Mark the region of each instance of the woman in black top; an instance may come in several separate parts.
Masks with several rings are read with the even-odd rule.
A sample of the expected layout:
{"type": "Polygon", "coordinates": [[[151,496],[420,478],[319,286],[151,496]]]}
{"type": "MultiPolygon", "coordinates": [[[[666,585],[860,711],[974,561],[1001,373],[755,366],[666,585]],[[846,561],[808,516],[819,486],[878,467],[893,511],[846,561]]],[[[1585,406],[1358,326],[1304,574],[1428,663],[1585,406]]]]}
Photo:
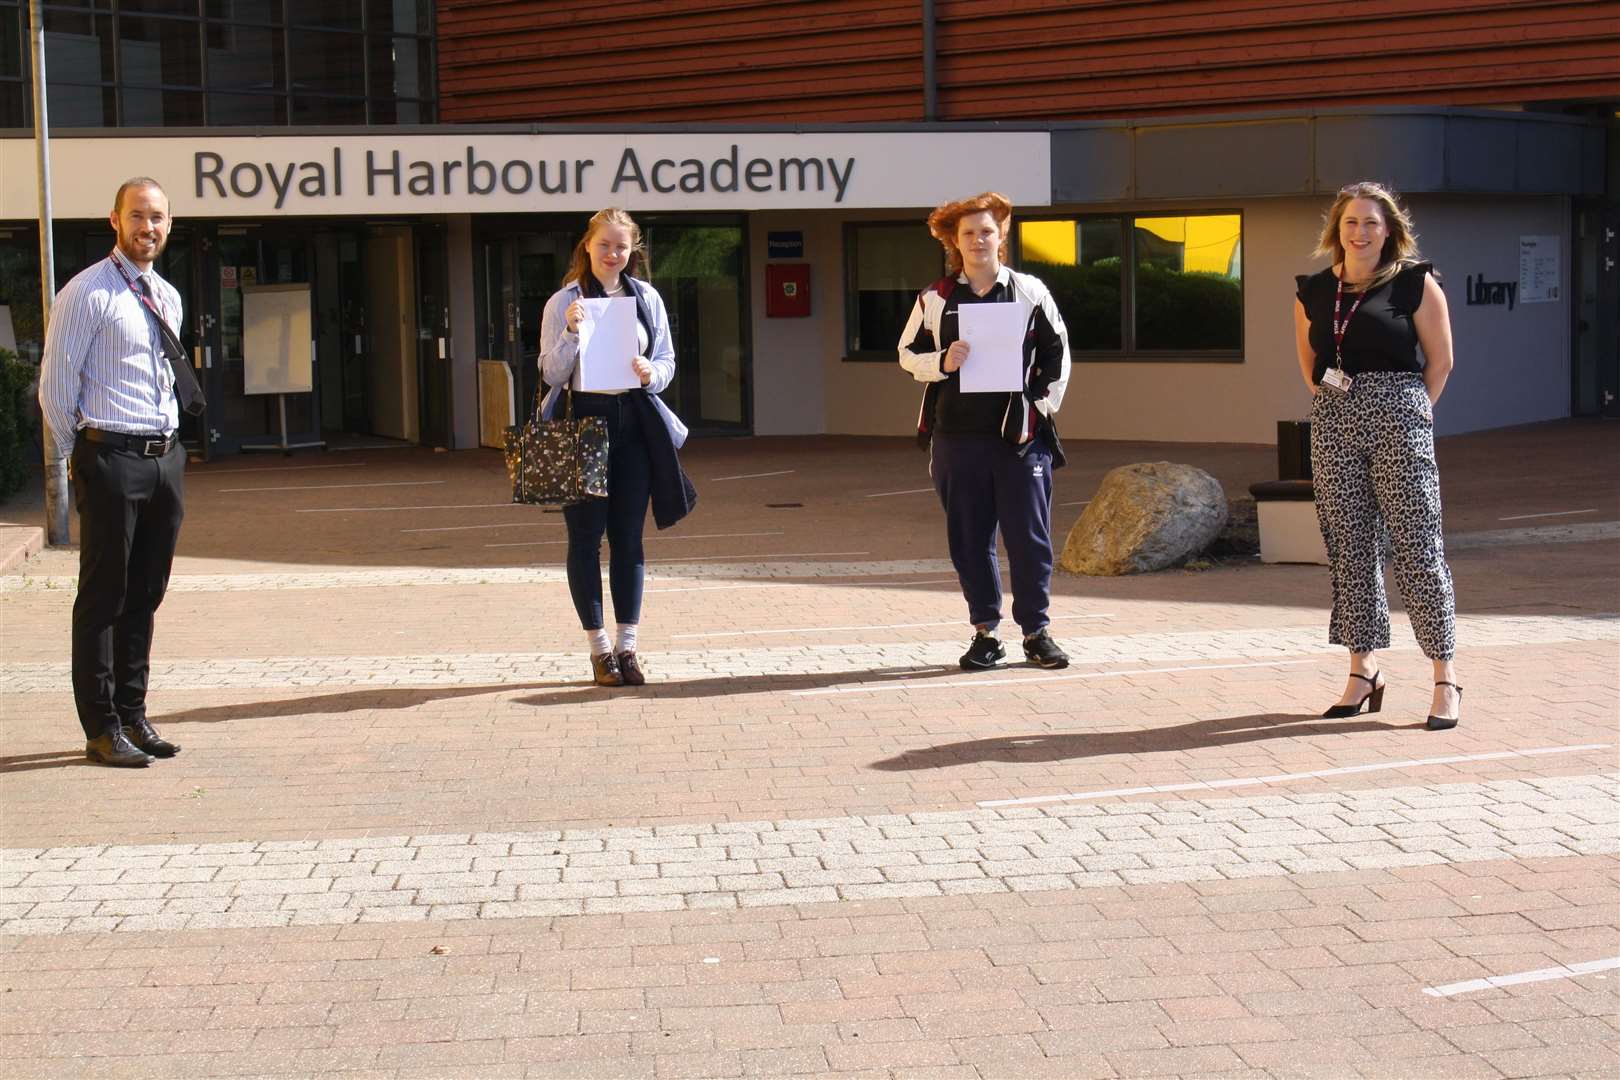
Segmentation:
{"type": "Polygon", "coordinates": [[[1383,538],[1388,530],[1397,582],[1419,644],[1433,663],[1435,685],[1427,725],[1433,731],[1456,726],[1462,694],[1454,673],[1455,608],[1450,571],[1444,557],[1438,475],[1433,443],[1433,411],[1454,365],[1446,299],[1429,264],[1420,260],[1410,216],[1383,185],[1364,181],[1342,189],[1330,208],[1315,255],[1331,255],[1334,265],[1314,275],[1299,277],[1295,315],[1296,343],[1301,373],[1313,394],[1311,444],[1315,503],[1331,567],[1333,604],[1329,640],[1351,650],[1350,676],[1343,697],[1323,715],[1333,719],[1381,709],[1385,684],[1373,652],[1390,644],[1388,608],[1383,579],[1383,538]]]}

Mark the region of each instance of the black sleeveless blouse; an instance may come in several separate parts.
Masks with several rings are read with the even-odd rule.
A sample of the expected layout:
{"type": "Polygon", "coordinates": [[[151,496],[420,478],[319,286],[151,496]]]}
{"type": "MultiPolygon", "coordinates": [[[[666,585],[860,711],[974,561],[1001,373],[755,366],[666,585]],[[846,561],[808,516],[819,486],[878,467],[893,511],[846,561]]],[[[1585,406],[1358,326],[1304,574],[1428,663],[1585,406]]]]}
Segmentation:
{"type": "MultiPolygon", "coordinates": [[[[1432,263],[1423,262],[1405,268],[1390,281],[1368,292],[1345,330],[1342,343],[1343,368],[1349,375],[1365,372],[1421,372],[1418,337],[1413,318],[1422,301],[1426,276],[1434,272],[1432,263]]],[[[1309,341],[1315,353],[1312,381],[1319,382],[1336,355],[1332,329],[1338,280],[1330,267],[1312,275],[1296,277],[1298,297],[1309,320],[1309,341]]],[[[1346,289],[1342,309],[1347,312],[1358,294],[1346,289]]]]}

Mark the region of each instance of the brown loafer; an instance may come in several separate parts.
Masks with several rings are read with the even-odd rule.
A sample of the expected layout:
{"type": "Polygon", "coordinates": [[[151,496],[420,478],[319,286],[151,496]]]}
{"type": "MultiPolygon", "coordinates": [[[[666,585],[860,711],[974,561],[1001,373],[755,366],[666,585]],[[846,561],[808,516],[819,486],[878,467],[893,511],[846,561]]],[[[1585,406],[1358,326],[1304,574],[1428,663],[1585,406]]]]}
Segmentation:
{"type": "Polygon", "coordinates": [[[125,735],[122,727],[115,726],[104,734],[86,742],[86,759],[98,764],[120,767],[146,767],[153,761],[153,757],[134,746],[125,735]]]}
{"type": "Polygon", "coordinates": [[[625,681],[619,665],[618,659],[612,652],[604,654],[593,655],[591,659],[594,681],[598,686],[615,687],[624,685],[625,681]]]}
{"type": "Polygon", "coordinates": [[[640,666],[635,652],[624,652],[617,654],[617,660],[623,683],[628,686],[643,686],[646,681],[644,672],[640,666]]]}

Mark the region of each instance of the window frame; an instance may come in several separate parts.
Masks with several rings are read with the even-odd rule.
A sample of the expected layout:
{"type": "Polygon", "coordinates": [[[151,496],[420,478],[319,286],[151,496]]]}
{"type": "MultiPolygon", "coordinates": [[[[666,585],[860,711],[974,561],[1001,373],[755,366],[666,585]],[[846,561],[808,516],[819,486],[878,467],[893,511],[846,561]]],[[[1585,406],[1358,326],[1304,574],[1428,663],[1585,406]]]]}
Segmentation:
{"type": "MultiPolygon", "coordinates": [[[[927,225],[914,218],[901,219],[875,218],[870,219],[846,220],[843,224],[843,263],[842,284],[844,320],[841,348],[843,362],[867,363],[884,362],[898,362],[898,342],[886,348],[876,349],[867,348],[851,349],[852,331],[857,326],[859,316],[855,277],[858,249],[855,239],[856,230],[867,227],[907,227],[927,234],[927,225]]],[[[944,254],[942,249],[939,256],[940,275],[945,276],[944,254]]]]}
{"type": "Polygon", "coordinates": [[[1116,350],[1079,350],[1071,347],[1071,360],[1076,363],[1246,363],[1247,326],[1246,309],[1247,248],[1244,243],[1245,215],[1241,208],[1167,208],[1160,210],[1120,210],[1065,213],[1056,211],[1014,215],[1009,255],[1012,267],[1023,273],[1022,231],[1019,227],[1025,222],[1050,221],[1073,221],[1077,226],[1084,221],[1119,220],[1121,233],[1121,348],[1116,350]],[[1169,217],[1213,217],[1236,216],[1239,222],[1239,251],[1238,255],[1240,299],[1240,339],[1237,349],[1143,349],[1136,346],[1137,253],[1135,222],[1140,218],[1169,217]]]}

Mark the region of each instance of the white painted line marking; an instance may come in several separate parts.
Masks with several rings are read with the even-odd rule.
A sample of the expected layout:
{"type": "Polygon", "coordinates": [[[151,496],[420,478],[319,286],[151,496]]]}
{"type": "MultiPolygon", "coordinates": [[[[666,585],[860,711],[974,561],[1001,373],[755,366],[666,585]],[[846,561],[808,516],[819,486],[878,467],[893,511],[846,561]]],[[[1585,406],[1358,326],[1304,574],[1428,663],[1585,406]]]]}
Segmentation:
{"type": "Polygon", "coordinates": [[[296,513],[335,513],[389,511],[455,510],[497,508],[512,508],[524,505],[506,502],[495,504],[452,504],[405,506],[378,506],[298,509],[296,513]]]}
{"type": "Polygon", "coordinates": [[[251,474],[290,471],[303,471],[354,468],[368,466],[368,462],[353,462],[340,464],[234,468],[213,470],[205,466],[198,469],[188,470],[188,481],[196,479],[207,479],[244,476],[251,474]]]}
{"type": "Polygon", "coordinates": [[[1579,963],[1466,981],[1433,987],[1425,987],[1422,993],[1436,997],[1447,997],[1480,990],[1544,981],[1572,978],[1592,973],[1620,968],[1620,956],[1579,963]]]}
{"type": "Polygon", "coordinates": [[[989,686],[1020,685],[1119,677],[1138,675],[1241,668],[1285,666],[1322,663],[1326,658],[1284,660],[1126,670],[1120,671],[1084,673],[1058,676],[1029,676],[997,679],[973,678],[944,682],[917,680],[877,686],[860,685],[793,692],[793,696],[813,696],[935,689],[970,689],[989,686]]]}
{"type": "Polygon", "coordinates": [[[649,564],[679,562],[716,562],[724,560],[741,559],[752,561],[760,561],[769,559],[822,558],[838,556],[863,556],[871,554],[866,551],[849,551],[847,552],[829,552],[762,554],[745,553],[741,554],[708,555],[692,556],[654,560],[648,560],[649,564]]]}
{"type": "Polygon", "coordinates": [[[368,450],[386,450],[413,449],[417,448],[415,444],[401,442],[397,443],[379,443],[327,446],[327,452],[342,452],[368,450]]]}
{"type": "Polygon", "coordinates": [[[1058,504],[1060,507],[1083,506],[1089,505],[1091,500],[1082,500],[1084,501],[1066,502],[1058,504]]]}
{"type": "Polygon", "coordinates": [[[1586,745],[1543,747],[1530,749],[1383,762],[1270,776],[1200,781],[1124,789],[1114,789],[1012,799],[983,801],[975,805],[984,808],[1029,805],[1056,802],[1110,798],[1148,793],[1168,793],[1206,790],[1269,784],[1380,771],[1391,771],[1424,766],[1496,760],[1518,757],[1581,752],[1607,748],[1611,744],[1584,744],[1586,745]]]}
{"type": "Polygon", "coordinates": [[[1498,518],[1499,521],[1507,521],[1522,520],[1560,516],[1569,516],[1599,512],[1597,508],[1565,511],[1528,514],[1508,516],[1498,518]]]}
{"type": "MultiPolygon", "coordinates": [[[[658,541],[691,540],[721,538],[747,538],[785,535],[782,530],[773,531],[720,534],[658,535],[644,538],[649,542],[658,541]]],[[[483,546],[496,548],[564,544],[569,541],[565,540],[522,542],[488,543],[483,546]]]]}
{"type": "Polygon", "coordinates": [[[709,482],[717,482],[770,477],[793,474],[797,470],[790,469],[756,474],[744,474],[710,478],[709,482]]]}
{"type": "Polygon", "coordinates": [[[926,488],[867,494],[863,497],[870,498],[874,498],[898,495],[907,495],[934,491],[934,487],[926,487],[926,488]]]}
{"type": "MultiPolygon", "coordinates": [[[[740,637],[827,632],[840,632],[963,625],[968,625],[960,618],[954,620],[892,624],[824,626],[778,629],[757,629],[730,631],[693,633],[671,635],[672,640],[699,638],[740,637]]],[[[1113,618],[1111,613],[1052,616],[1052,621],[1086,619],[1113,618]]]]}
{"type": "MultiPolygon", "coordinates": [[[[464,531],[521,527],[541,527],[555,522],[516,522],[508,523],[439,527],[425,527],[411,528],[398,530],[402,533],[430,533],[454,531],[464,531]]],[[[555,523],[561,523],[558,518],[555,523]]]]}
{"type": "MultiPolygon", "coordinates": [[[[659,589],[646,589],[648,593],[676,593],[749,589],[774,589],[815,587],[825,585],[833,588],[853,583],[838,579],[818,579],[807,581],[760,583],[749,582],[721,585],[712,585],[659,589]]],[[[913,581],[860,581],[861,586],[888,586],[901,587],[947,583],[956,583],[957,578],[938,578],[913,581]]]]}
{"type": "Polygon", "coordinates": [[[329,490],[340,489],[371,488],[406,486],[427,486],[445,484],[446,480],[429,480],[427,481],[404,481],[361,484],[346,484],[270,487],[220,489],[220,493],[246,493],[329,490]]]}

